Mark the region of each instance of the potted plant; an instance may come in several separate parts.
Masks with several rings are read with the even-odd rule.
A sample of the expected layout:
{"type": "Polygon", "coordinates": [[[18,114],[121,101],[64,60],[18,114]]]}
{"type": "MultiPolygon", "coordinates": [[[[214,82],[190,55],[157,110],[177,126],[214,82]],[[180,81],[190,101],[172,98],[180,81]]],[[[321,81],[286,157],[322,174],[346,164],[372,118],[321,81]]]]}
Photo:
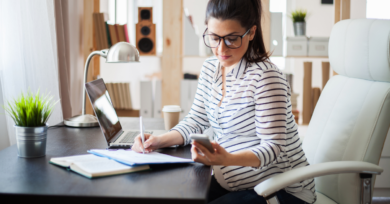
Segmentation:
{"type": "Polygon", "coordinates": [[[292,12],[291,13],[290,17],[293,21],[294,27],[294,34],[297,36],[302,36],[306,35],[306,24],[305,19],[307,12],[303,10],[296,10],[292,12]]]}
{"type": "Polygon", "coordinates": [[[40,157],[45,155],[46,145],[47,132],[48,126],[47,122],[52,112],[55,103],[52,102],[52,97],[47,96],[40,96],[39,89],[35,95],[29,90],[26,94],[20,93],[22,94],[11,103],[9,101],[6,106],[2,106],[11,117],[15,123],[16,139],[17,143],[18,155],[20,157],[30,158],[35,157],[40,157]]]}

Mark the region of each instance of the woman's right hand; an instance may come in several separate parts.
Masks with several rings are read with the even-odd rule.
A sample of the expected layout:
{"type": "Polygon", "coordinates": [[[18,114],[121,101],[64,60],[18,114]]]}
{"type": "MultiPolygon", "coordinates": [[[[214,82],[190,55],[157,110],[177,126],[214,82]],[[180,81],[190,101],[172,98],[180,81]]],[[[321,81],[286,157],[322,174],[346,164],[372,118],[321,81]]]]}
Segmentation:
{"type": "MultiPolygon", "coordinates": [[[[149,153],[159,148],[160,148],[160,137],[151,135],[152,134],[144,134],[144,143],[145,153],[149,153]]],[[[142,146],[142,142],[141,135],[139,135],[134,139],[134,143],[132,147],[132,150],[136,152],[141,153],[143,152],[142,146]]]]}

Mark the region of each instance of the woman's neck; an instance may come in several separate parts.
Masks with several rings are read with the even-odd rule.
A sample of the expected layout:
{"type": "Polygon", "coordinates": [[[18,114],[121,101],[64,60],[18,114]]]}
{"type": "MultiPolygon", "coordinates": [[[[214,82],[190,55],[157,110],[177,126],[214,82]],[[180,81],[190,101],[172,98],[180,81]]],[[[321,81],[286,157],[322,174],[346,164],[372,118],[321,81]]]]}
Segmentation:
{"type": "Polygon", "coordinates": [[[229,73],[233,70],[237,63],[228,67],[221,65],[221,69],[224,69],[225,73],[229,73]]]}

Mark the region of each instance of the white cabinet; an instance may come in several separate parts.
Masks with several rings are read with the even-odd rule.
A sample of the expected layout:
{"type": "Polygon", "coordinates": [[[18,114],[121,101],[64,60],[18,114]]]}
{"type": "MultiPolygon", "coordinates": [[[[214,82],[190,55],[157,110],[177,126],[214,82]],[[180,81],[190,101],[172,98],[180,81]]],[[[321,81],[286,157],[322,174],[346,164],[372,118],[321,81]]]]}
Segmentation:
{"type": "Polygon", "coordinates": [[[153,109],[153,117],[156,118],[161,118],[162,116],[162,111],[161,113],[162,107],[161,101],[162,99],[162,85],[161,80],[157,80],[154,85],[155,89],[154,90],[154,95],[153,102],[154,100],[153,109]]]}
{"type": "Polygon", "coordinates": [[[287,56],[307,56],[307,43],[308,41],[306,36],[298,36],[296,37],[287,37],[287,56]]]}
{"type": "Polygon", "coordinates": [[[140,102],[141,100],[140,109],[140,116],[144,117],[145,118],[152,118],[153,116],[153,99],[152,82],[150,81],[141,81],[140,84],[140,102]]]}
{"type": "Polygon", "coordinates": [[[310,37],[308,43],[308,56],[317,57],[321,56],[323,57],[327,57],[328,55],[328,50],[329,38],[327,37],[310,37]]]}

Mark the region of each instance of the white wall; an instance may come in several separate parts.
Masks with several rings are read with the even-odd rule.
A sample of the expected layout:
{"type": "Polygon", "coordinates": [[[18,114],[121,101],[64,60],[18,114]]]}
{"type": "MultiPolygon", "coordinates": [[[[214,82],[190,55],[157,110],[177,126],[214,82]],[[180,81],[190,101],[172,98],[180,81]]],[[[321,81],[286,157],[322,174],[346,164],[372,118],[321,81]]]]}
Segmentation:
{"type": "MultiPolygon", "coordinates": [[[[288,16],[293,10],[298,9],[302,9],[307,10],[306,25],[306,35],[308,36],[325,37],[329,37],[331,29],[334,23],[334,9],[333,5],[325,4],[321,4],[321,0],[287,0],[287,3],[286,7],[288,16]]],[[[288,19],[286,23],[287,28],[286,31],[286,36],[294,36],[293,29],[293,24],[291,19],[288,19]]]]}
{"type": "Polygon", "coordinates": [[[366,0],[352,0],[351,3],[351,8],[350,17],[351,19],[366,18],[366,10],[367,4],[366,0]]]}
{"type": "Polygon", "coordinates": [[[188,9],[189,13],[192,17],[193,22],[195,25],[197,29],[197,33],[200,37],[201,36],[206,28],[205,21],[206,9],[208,1],[209,0],[195,0],[197,1],[191,0],[183,0],[183,7],[188,9]]]}
{"type": "Polygon", "coordinates": [[[198,44],[199,48],[199,55],[204,56],[208,55],[206,50],[207,48],[204,44],[202,35],[206,28],[205,21],[206,9],[208,1],[209,0],[195,0],[197,1],[191,0],[183,0],[183,7],[187,9],[189,13],[192,17],[192,20],[194,24],[196,34],[199,36],[199,40],[198,44]]]}

